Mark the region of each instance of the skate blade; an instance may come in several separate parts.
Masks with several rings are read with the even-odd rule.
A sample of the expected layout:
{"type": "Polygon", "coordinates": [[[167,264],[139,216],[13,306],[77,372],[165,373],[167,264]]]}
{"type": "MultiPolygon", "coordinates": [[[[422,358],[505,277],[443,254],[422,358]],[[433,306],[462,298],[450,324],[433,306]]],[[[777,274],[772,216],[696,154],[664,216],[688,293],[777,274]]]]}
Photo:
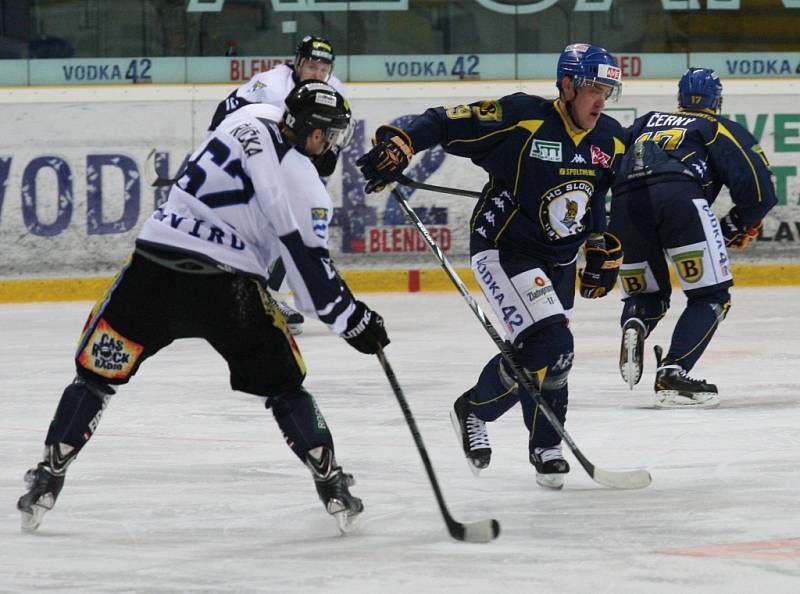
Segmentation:
{"type": "Polygon", "coordinates": [[[349,533],[357,526],[361,513],[361,512],[352,513],[345,510],[340,511],[332,514],[337,523],[337,527],[342,535],[345,535],[349,533]]]}
{"type": "Polygon", "coordinates": [[[637,333],[635,329],[630,328],[624,332],[623,341],[623,345],[626,355],[625,362],[620,364],[620,371],[623,379],[628,385],[630,390],[633,390],[635,385],[640,381],[642,373],[642,364],[636,362],[636,351],[637,333]]]}
{"type": "Polygon", "coordinates": [[[656,394],[654,407],[660,409],[713,408],[719,406],[720,402],[718,394],[712,392],[702,393],[697,393],[690,397],[683,395],[676,391],[663,391],[656,394]]]}
{"type": "MultiPolygon", "coordinates": [[[[459,447],[463,447],[463,437],[461,429],[461,425],[454,410],[451,407],[450,414],[451,423],[458,439],[459,447]]],[[[469,457],[465,455],[465,459],[470,470],[475,477],[479,476],[481,471],[483,468],[476,466],[469,457]]]]}
{"type": "Polygon", "coordinates": [[[20,510],[21,518],[21,531],[24,533],[34,533],[39,527],[45,514],[50,509],[37,505],[33,505],[30,512],[20,510]]]}
{"type": "Polygon", "coordinates": [[[536,481],[539,486],[554,490],[561,490],[564,485],[564,473],[543,474],[537,473],[536,476],[536,481]]]}

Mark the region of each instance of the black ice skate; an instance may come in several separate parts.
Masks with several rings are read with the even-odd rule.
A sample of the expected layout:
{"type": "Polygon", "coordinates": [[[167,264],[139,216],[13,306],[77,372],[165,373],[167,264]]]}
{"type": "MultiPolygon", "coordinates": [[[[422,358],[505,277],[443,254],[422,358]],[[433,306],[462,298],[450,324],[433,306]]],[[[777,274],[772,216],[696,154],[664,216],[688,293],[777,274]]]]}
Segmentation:
{"type": "Polygon", "coordinates": [[[23,532],[33,532],[39,527],[45,513],[52,509],[63,486],[65,478],[63,474],[57,475],[45,462],[41,462],[34,468],[29,469],[23,477],[28,490],[25,494],[20,497],[17,503],[17,508],[21,514],[21,528],[23,532]]]}
{"type": "Polygon", "coordinates": [[[567,461],[563,457],[561,445],[548,448],[536,448],[530,454],[530,461],[534,466],[536,470],[536,481],[540,486],[557,490],[562,488],[564,484],[564,475],[570,471],[570,467],[567,461]]]}
{"type": "Polygon", "coordinates": [[[306,464],[312,472],[318,494],[328,513],[334,516],[340,531],[344,534],[351,530],[355,524],[358,517],[364,508],[362,500],[352,495],[349,491],[349,487],[355,484],[353,476],[342,471],[341,467],[337,466],[332,452],[328,448],[318,447],[310,451],[306,460],[306,464]]]}
{"type": "Polygon", "coordinates": [[[718,406],[720,402],[716,385],[707,383],[704,379],[691,378],[680,365],[666,361],[661,362],[662,350],[659,346],[654,347],[658,366],[655,383],[655,407],[672,409],[679,408],[710,408],[718,406]]]}
{"type": "Polygon", "coordinates": [[[622,338],[621,342],[619,367],[623,379],[628,385],[631,390],[641,379],[643,367],[643,359],[644,345],[646,334],[646,328],[644,323],[638,318],[629,318],[622,327],[622,338]]]}
{"type": "Polygon", "coordinates": [[[292,335],[297,335],[301,334],[303,330],[302,326],[304,322],[304,317],[302,314],[291,307],[284,301],[276,300],[278,307],[286,322],[288,329],[292,335]]]}
{"type": "Polygon", "coordinates": [[[485,422],[473,414],[468,412],[469,408],[468,399],[470,390],[456,400],[450,412],[451,421],[456,434],[460,441],[470,469],[477,477],[482,469],[489,467],[491,456],[491,449],[485,422]]]}

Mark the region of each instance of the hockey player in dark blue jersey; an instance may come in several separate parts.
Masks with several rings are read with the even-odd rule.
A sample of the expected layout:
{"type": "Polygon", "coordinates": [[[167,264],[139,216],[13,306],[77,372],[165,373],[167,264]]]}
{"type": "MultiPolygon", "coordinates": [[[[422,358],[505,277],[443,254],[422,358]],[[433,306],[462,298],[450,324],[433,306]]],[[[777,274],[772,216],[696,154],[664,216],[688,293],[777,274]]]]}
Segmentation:
{"type": "Polygon", "coordinates": [[[729,287],[733,284],[727,248],[743,249],[757,236],[762,219],[777,202],[768,161],[753,136],[740,125],[720,115],[723,85],[712,69],[690,68],[680,79],[677,112],[649,112],[639,117],[627,131],[628,152],[619,163],[612,204],[610,230],[621,239],[625,254],[620,273],[623,300],[620,372],[631,389],[642,377],[644,341],[669,308],[671,289],[666,255],[673,264],[688,302],[674,329],[669,350],[663,358],[661,347],[655,347],[657,363],[655,384],[656,408],[710,408],[720,403],[716,386],[689,376],[730,307],[729,287]],[[728,187],[734,206],[719,220],[710,208],[723,185],[728,187]]]}
{"type": "MultiPolygon", "coordinates": [[[[430,108],[404,128],[378,127],[375,147],[357,161],[368,183],[365,190],[371,193],[398,179],[413,154],[440,144],[449,154],[470,158],[490,175],[472,215],[470,241],[471,263],[476,278],[514,347],[518,362],[530,370],[542,395],[563,424],[566,417],[568,393],[567,380],[573,361],[573,338],[567,323],[574,301],[577,255],[586,244],[587,265],[581,276],[580,291],[585,298],[603,297],[615,284],[621,253],[618,240],[606,232],[604,198],[612,182],[611,169],[617,156],[624,153],[620,123],[602,113],[608,101],[616,100],[621,87],[620,69],[615,59],[604,49],[586,44],[573,44],[564,49],[557,63],[558,100],[550,100],[521,93],[466,105],[430,108]]],[[[528,434],[529,455],[540,485],[560,489],[569,466],[562,456],[560,437],[539,412],[532,397],[519,388],[512,373],[499,354],[486,364],[476,384],[455,401],[451,416],[471,469],[476,473],[489,465],[491,452],[485,423],[495,420],[520,401],[528,434]]]]}

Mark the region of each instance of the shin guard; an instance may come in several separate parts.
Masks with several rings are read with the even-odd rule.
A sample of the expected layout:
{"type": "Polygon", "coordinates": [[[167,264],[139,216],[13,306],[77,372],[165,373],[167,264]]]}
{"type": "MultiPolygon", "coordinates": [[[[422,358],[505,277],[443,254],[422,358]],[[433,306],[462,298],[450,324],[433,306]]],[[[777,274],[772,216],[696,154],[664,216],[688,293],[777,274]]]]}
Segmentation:
{"type": "Polygon", "coordinates": [[[282,432],[286,442],[298,458],[305,464],[310,450],[320,447],[327,448],[333,454],[333,439],[323,416],[311,394],[301,387],[297,391],[287,392],[267,399],[265,406],[272,409],[273,414],[282,432]]]}

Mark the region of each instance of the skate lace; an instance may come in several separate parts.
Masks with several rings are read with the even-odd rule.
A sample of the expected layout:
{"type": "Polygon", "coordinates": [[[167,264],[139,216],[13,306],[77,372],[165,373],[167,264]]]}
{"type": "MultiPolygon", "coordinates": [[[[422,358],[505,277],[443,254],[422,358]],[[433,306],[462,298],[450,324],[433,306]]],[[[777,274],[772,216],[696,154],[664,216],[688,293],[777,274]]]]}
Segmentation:
{"type": "Polygon", "coordinates": [[[678,374],[684,379],[690,382],[701,384],[705,384],[707,380],[695,378],[689,375],[687,371],[681,368],[680,367],[678,374]]]}
{"type": "Polygon", "coordinates": [[[559,459],[564,459],[561,445],[549,448],[535,448],[535,453],[540,459],[543,464],[551,460],[559,459]]]}
{"type": "Polygon", "coordinates": [[[277,301],[278,308],[284,316],[284,317],[288,317],[292,315],[296,315],[300,312],[298,312],[292,308],[286,303],[282,301],[277,301]]]}
{"type": "Polygon", "coordinates": [[[470,450],[474,450],[484,448],[489,448],[490,444],[484,421],[478,418],[473,414],[469,414],[465,422],[470,448],[470,450]]]}

